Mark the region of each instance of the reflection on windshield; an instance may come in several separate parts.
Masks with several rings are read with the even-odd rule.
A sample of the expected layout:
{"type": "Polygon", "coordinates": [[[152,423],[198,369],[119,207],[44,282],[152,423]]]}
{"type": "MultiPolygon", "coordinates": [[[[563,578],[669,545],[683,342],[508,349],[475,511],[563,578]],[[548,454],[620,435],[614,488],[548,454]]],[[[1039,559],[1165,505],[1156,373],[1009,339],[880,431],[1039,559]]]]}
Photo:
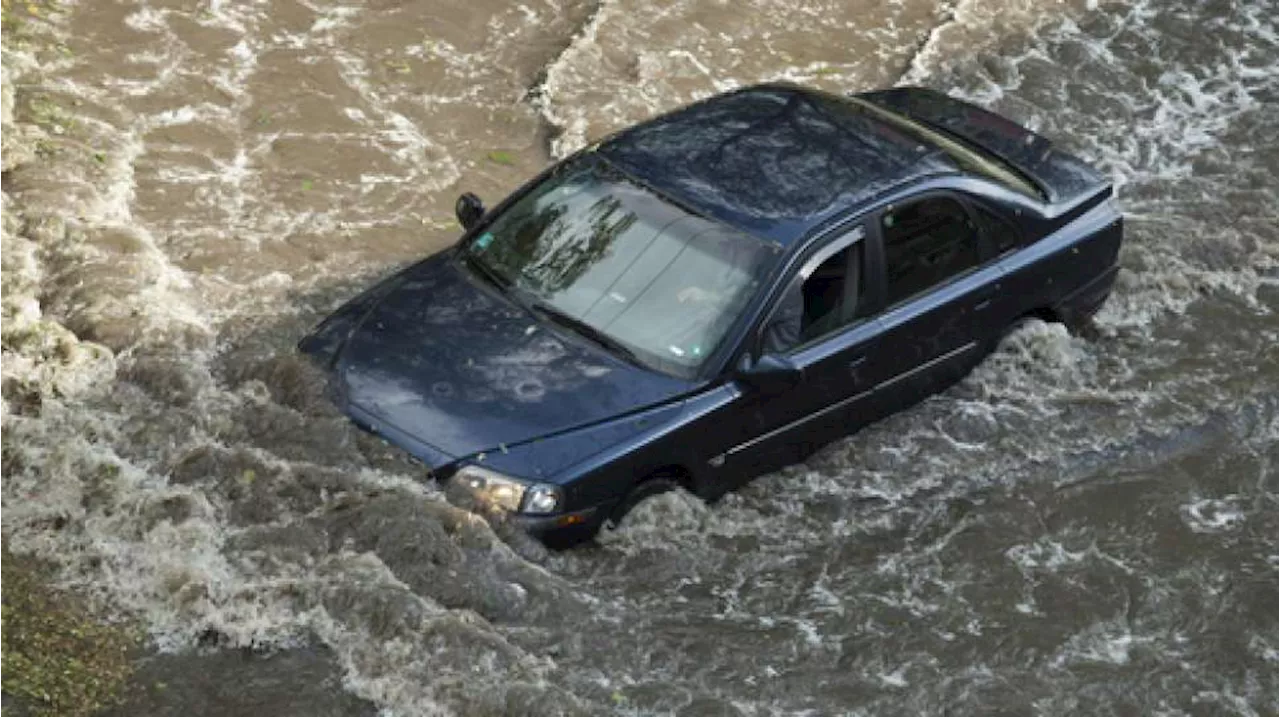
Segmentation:
{"type": "Polygon", "coordinates": [[[677,375],[692,376],[714,350],[755,291],[778,253],[774,247],[723,225],[688,213],[633,183],[597,160],[555,175],[516,202],[472,240],[468,249],[506,282],[629,349],[645,364],[677,375]]]}

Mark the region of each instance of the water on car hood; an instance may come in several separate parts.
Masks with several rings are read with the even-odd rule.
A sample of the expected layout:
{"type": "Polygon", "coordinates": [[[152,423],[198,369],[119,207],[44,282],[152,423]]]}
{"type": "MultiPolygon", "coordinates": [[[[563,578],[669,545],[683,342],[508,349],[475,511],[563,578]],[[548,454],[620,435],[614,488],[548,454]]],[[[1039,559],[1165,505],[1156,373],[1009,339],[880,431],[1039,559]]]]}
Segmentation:
{"type": "Polygon", "coordinates": [[[522,308],[480,288],[465,276],[466,268],[442,258],[416,266],[374,309],[352,334],[338,359],[336,370],[344,399],[453,457],[522,442],[625,414],[679,395],[690,388],[687,383],[640,368],[574,338],[563,337],[522,308]]]}

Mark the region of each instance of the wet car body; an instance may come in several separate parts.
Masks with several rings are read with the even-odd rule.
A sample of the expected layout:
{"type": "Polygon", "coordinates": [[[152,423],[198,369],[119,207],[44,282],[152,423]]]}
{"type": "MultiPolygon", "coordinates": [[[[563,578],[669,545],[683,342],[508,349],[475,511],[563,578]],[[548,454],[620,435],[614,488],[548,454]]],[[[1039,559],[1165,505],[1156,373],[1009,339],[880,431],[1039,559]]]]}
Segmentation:
{"type": "MultiPolygon", "coordinates": [[[[1123,225],[1108,182],[1087,165],[1011,121],[928,89],[901,88],[842,97],[775,83],[720,95],[625,130],[548,169],[484,216],[460,217],[470,225],[458,245],[411,266],[347,303],[299,344],[330,372],[333,399],[356,423],[416,456],[436,476],[501,505],[503,515],[546,537],[576,539],[590,534],[652,493],[678,486],[711,500],[762,473],[798,461],[821,446],[940,390],[967,374],[1017,321],[1031,317],[1080,325],[1102,305],[1114,281],[1123,225]],[[489,247],[491,229],[530,196],[568,172],[594,172],[618,192],[657,197],[665,227],[697,223],[700,232],[731,230],[752,243],[754,280],[705,356],[691,364],[684,345],[641,356],[581,321],[599,311],[600,298],[573,316],[557,318],[473,264],[489,247]],[[803,305],[802,332],[780,351],[770,333],[789,307],[803,305]]],[[[596,262],[625,249],[618,242],[592,254],[596,262]]]]}

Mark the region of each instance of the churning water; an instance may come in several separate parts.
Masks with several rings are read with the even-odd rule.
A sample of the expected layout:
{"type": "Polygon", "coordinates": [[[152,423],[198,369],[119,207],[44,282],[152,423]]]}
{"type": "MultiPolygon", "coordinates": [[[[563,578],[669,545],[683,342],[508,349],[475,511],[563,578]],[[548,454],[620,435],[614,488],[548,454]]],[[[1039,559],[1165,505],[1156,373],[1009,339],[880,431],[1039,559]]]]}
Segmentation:
{"type": "Polygon", "coordinates": [[[159,648],[326,645],[342,668],[346,689],[395,714],[1062,714],[1275,714],[1277,710],[1277,6],[1273,0],[1151,0],[1122,4],[960,0],[957,4],[692,0],[333,2],[326,0],[87,0],[35,9],[5,46],[3,529],[12,550],[50,557],[68,582],[143,620],[159,648]],[[1019,119],[1102,167],[1117,183],[1128,230],[1118,289],[1087,340],[1048,324],[1023,327],[959,386],[710,506],[673,494],[651,502],[597,545],[553,556],[446,504],[413,464],[334,413],[291,345],[312,322],[375,277],[453,241],[452,197],[466,189],[495,200],[547,162],[608,131],[714,91],[775,77],[846,91],[903,82],[935,86],[1019,119]]]}

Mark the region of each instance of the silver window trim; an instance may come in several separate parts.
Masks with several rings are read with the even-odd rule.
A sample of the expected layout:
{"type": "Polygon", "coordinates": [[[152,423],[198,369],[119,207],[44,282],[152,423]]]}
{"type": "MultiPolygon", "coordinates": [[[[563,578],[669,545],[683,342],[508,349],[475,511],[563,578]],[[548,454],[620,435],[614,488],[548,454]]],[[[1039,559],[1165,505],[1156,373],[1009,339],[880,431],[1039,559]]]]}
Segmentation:
{"type": "MultiPolygon", "coordinates": [[[[808,259],[784,284],[785,288],[780,296],[773,302],[763,320],[756,326],[751,353],[755,355],[762,345],[763,333],[778,311],[780,303],[796,280],[807,281],[815,270],[823,263],[841,251],[864,239],[866,234],[862,220],[857,220],[857,225],[839,236],[808,259]]],[[[818,340],[861,322],[853,322],[790,348],[785,353],[790,354],[813,343],[818,340]]],[[[867,261],[864,253],[862,261],[867,261]]]]}

